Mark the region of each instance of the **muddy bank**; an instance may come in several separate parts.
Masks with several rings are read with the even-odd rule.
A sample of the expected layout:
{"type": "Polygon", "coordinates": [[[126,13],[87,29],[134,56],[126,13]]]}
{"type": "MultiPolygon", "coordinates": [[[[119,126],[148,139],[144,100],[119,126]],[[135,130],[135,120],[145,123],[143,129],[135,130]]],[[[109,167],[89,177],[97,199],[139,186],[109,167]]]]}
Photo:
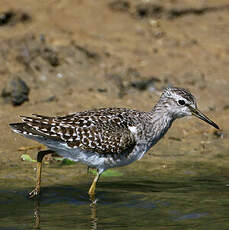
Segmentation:
{"type": "MultiPolygon", "coordinates": [[[[3,0],[0,7],[0,92],[4,91],[5,87],[14,76],[20,77],[29,88],[28,99],[19,105],[15,105],[4,97],[0,97],[0,128],[3,132],[0,138],[0,152],[1,178],[7,183],[9,174],[15,179],[27,177],[25,184],[30,185],[34,178],[33,164],[27,162],[21,162],[20,155],[26,152],[17,150],[21,147],[30,147],[38,144],[12,133],[9,128],[8,123],[19,121],[18,114],[29,115],[33,113],[48,115],[59,115],[94,108],[108,107],[112,106],[133,108],[141,110],[150,110],[158,98],[164,87],[175,86],[189,88],[197,98],[199,103],[199,108],[224,129],[218,133],[212,128],[197,119],[183,119],[176,122],[163,140],[149,152],[142,161],[146,163],[149,171],[157,170],[168,173],[175,172],[183,174],[183,169],[179,172],[179,163],[187,164],[188,169],[197,162],[207,163],[214,173],[217,166],[217,174],[221,170],[224,176],[228,177],[227,165],[228,143],[229,86],[228,81],[229,59],[228,23],[229,19],[227,1],[190,1],[186,4],[181,1],[117,1],[67,1],[43,3],[23,0],[19,3],[3,0]]],[[[72,165],[69,169],[69,179],[71,174],[85,174],[84,166],[77,167],[77,173],[72,165]]],[[[137,162],[125,170],[144,169],[137,162]]],[[[37,148],[25,151],[35,159],[37,148]]],[[[55,177],[49,183],[55,183],[55,177]]]]}

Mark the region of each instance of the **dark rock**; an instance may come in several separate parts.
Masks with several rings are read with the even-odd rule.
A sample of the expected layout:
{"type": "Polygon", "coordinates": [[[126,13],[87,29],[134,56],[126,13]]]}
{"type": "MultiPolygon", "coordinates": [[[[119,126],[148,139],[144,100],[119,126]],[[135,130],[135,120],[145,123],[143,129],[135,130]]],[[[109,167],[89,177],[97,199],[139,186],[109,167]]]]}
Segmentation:
{"type": "Polygon", "coordinates": [[[4,101],[12,103],[15,106],[20,105],[26,101],[28,101],[29,88],[26,84],[20,77],[16,76],[9,81],[8,81],[6,85],[2,91],[2,97],[6,100],[4,101]]]}
{"type": "Polygon", "coordinates": [[[20,22],[24,23],[31,20],[31,16],[28,13],[24,12],[16,11],[18,12],[11,11],[8,11],[0,13],[0,26],[13,25],[18,24],[16,23],[20,22]]]}
{"type": "Polygon", "coordinates": [[[4,12],[0,14],[0,26],[3,26],[9,23],[10,21],[14,16],[13,12],[9,11],[8,12],[4,12]]]}
{"type": "Polygon", "coordinates": [[[154,85],[156,82],[160,82],[160,79],[159,79],[155,77],[151,77],[151,78],[145,80],[141,80],[133,82],[130,83],[130,86],[137,89],[141,91],[145,90],[151,87],[154,87],[154,85]]]}
{"type": "Polygon", "coordinates": [[[31,20],[31,16],[28,14],[24,12],[20,15],[20,21],[22,22],[26,22],[30,20],[31,20]]]}
{"type": "Polygon", "coordinates": [[[229,5],[216,6],[208,7],[201,7],[197,8],[189,7],[188,6],[184,8],[168,7],[164,6],[161,4],[156,4],[149,1],[149,2],[140,3],[135,6],[134,15],[135,17],[142,18],[165,18],[170,20],[190,15],[200,16],[209,13],[219,11],[224,11],[229,9],[229,5]]]}
{"type": "Polygon", "coordinates": [[[162,6],[155,4],[149,3],[145,4],[147,3],[142,3],[136,6],[136,16],[142,18],[154,17],[155,18],[160,18],[163,12],[164,12],[164,8],[162,6]]]}
{"type": "Polygon", "coordinates": [[[210,12],[214,12],[216,11],[228,9],[228,5],[223,6],[225,7],[211,7],[193,8],[189,8],[179,9],[173,8],[167,11],[167,18],[172,19],[179,18],[177,17],[182,17],[188,15],[202,15],[210,12]]]}
{"type": "Polygon", "coordinates": [[[107,91],[107,89],[105,88],[99,88],[96,90],[100,93],[106,93],[107,91]]]}

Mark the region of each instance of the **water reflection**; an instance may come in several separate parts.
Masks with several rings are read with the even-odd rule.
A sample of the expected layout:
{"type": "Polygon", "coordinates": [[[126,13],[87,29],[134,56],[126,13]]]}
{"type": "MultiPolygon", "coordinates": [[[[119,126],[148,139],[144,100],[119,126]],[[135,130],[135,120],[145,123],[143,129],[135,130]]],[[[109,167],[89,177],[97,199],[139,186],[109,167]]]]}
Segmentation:
{"type": "Polygon", "coordinates": [[[97,218],[96,211],[97,207],[96,206],[96,202],[92,201],[91,206],[90,204],[91,212],[91,230],[97,230],[97,218]]]}
{"type": "Polygon", "coordinates": [[[40,203],[39,199],[36,199],[35,197],[34,202],[34,229],[40,229],[40,203]]]}
{"type": "MultiPolygon", "coordinates": [[[[225,229],[229,229],[229,201],[228,197],[229,191],[226,186],[228,180],[213,178],[205,180],[201,177],[186,181],[172,181],[159,180],[156,182],[147,178],[147,180],[133,178],[133,180],[124,181],[102,181],[96,195],[97,200],[90,200],[86,193],[88,184],[81,184],[77,187],[73,185],[43,187],[43,192],[39,199],[30,200],[25,197],[26,192],[31,189],[26,188],[22,189],[0,190],[0,229],[52,229],[59,230],[68,229],[72,230],[91,229],[115,229],[120,230],[128,228],[132,230],[145,229],[161,229],[187,229],[190,225],[200,230],[203,226],[211,224],[212,229],[225,229]]],[[[0,180],[1,189],[3,187],[0,180]]]]}
{"type": "MultiPolygon", "coordinates": [[[[34,217],[34,228],[32,229],[40,230],[41,228],[41,221],[40,204],[40,200],[39,198],[35,198],[33,202],[34,202],[34,207],[33,211],[34,217]]],[[[97,230],[97,221],[98,221],[96,213],[97,205],[97,201],[99,201],[95,198],[93,198],[89,200],[91,202],[89,206],[91,213],[90,217],[91,223],[91,230],[97,230]]]]}

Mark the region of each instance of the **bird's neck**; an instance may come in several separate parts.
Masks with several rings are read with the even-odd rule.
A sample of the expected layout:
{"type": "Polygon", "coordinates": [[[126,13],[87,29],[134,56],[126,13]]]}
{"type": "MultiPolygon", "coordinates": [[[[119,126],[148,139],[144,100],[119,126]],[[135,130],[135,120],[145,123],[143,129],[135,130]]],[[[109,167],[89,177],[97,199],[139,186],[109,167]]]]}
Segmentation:
{"type": "Polygon", "coordinates": [[[149,118],[147,126],[148,126],[148,136],[149,146],[151,147],[159,141],[165,134],[171,126],[173,121],[174,121],[174,117],[170,114],[168,113],[164,107],[157,107],[155,106],[152,111],[149,112],[149,118]]]}

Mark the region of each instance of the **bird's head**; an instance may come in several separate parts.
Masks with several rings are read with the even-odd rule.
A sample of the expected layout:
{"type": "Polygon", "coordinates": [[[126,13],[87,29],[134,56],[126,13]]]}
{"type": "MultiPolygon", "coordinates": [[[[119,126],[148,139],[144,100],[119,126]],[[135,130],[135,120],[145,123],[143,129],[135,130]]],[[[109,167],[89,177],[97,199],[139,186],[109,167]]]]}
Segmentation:
{"type": "Polygon", "coordinates": [[[161,96],[160,101],[159,103],[164,107],[165,107],[168,112],[172,115],[174,119],[193,115],[197,117],[211,125],[217,129],[219,129],[218,125],[216,124],[205,115],[201,112],[198,110],[196,100],[194,96],[187,90],[182,88],[178,88],[172,87],[174,88],[166,88],[163,92],[161,96]]]}

